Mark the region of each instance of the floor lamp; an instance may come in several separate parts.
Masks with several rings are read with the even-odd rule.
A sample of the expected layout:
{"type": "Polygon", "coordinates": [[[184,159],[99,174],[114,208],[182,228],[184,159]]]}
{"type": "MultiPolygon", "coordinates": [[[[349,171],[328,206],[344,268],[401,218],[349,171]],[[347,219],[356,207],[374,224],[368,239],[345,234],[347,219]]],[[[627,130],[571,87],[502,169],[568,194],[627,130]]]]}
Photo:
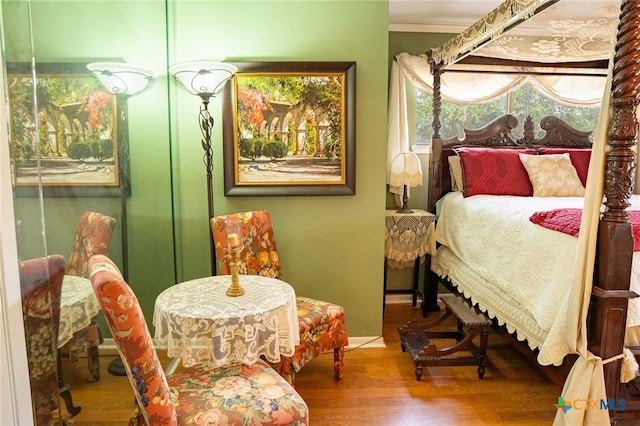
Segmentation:
{"type": "MultiPolygon", "coordinates": [[[[153,70],[124,63],[110,62],[99,62],[86,65],[88,69],[109,92],[116,96],[117,102],[117,121],[115,125],[118,147],[118,156],[121,208],[122,270],[123,277],[128,281],[128,245],[127,222],[127,198],[130,194],[129,175],[129,158],[127,112],[127,99],[140,93],[146,89],[148,85],[158,74],[153,70]]],[[[118,376],[125,376],[126,372],[121,359],[117,356],[109,365],[108,371],[112,374],[118,376]]]]}
{"type": "Polygon", "coordinates": [[[229,63],[201,61],[177,64],[170,67],[169,71],[174,77],[189,93],[199,96],[202,101],[199,114],[199,123],[202,135],[201,143],[205,152],[203,159],[206,169],[208,212],[207,231],[209,235],[211,271],[212,276],[217,274],[216,270],[215,247],[212,233],[210,229],[210,220],[214,215],[214,204],[212,180],[213,164],[213,152],[211,142],[211,133],[214,123],[213,118],[209,112],[208,107],[211,98],[222,92],[225,84],[233,75],[237,71],[237,67],[229,63]]]}

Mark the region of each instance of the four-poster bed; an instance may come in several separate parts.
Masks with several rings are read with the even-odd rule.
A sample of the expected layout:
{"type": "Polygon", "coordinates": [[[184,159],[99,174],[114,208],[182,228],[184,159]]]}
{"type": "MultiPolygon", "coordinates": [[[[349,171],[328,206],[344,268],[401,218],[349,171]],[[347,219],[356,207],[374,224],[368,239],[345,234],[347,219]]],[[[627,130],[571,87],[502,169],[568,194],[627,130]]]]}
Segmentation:
{"type": "MultiPolygon", "coordinates": [[[[518,123],[517,117],[508,115],[498,118],[479,130],[466,132],[466,138],[443,140],[440,135],[441,81],[442,73],[478,71],[508,73],[594,76],[606,74],[608,58],[574,58],[570,63],[521,61],[511,58],[507,60],[475,55],[498,39],[498,33],[511,28],[562,1],[538,1],[514,0],[505,2],[488,17],[439,48],[427,52],[433,76],[433,136],[428,199],[429,209],[439,215],[436,233],[440,246],[432,261],[433,278],[423,303],[435,310],[438,282],[463,295],[520,340],[526,339],[529,347],[535,349],[541,365],[558,364],[558,359],[569,358],[570,363],[578,357],[563,390],[563,397],[604,401],[609,410],[583,410],[560,410],[555,421],[559,424],[594,424],[605,419],[614,423],[640,418],[640,379],[627,377],[628,383],[621,383],[621,369],[629,300],[638,296],[632,289],[640,287],[640,251],[635,254],[629,210],[640,210],[640,196],[632,194],[636,178],[638,125],[636,111],[640,102],[640,0],[622,0],[620,6],[615,53],[612,57],[610,87],[605,94],[600,126],[595,135],[589,173],[586,194],[569,193],[569,203],[560,202],[559,207],[579,207],[583,213],[580,239],[562,234],[546,244],[559,244],[562,250],[552,253],[540,269],[548,268],[564,252],[584,261],[573,264],[571,257],[562,262],[543,279],[548,284],[522,281],[513,294],[507,294],[501,286],[496,291],[500,300],[495,303],[484,297],[483,290],[467,289],[464,276],[484,277],[487,257],[458,270],[458,262],[445,260],[463,255],[465,240],[455,241],[475,216],[482,215],[480,220],[490,220],[483,209],[449,216],[455,203],[468,203],[495,192],[472,192],[467,181],[458,192],[452,185],[449,157],[457,155],[465,173],[475,167],[482,173],[487,172],[462,147],[489,147],[492,155],[517,156],[524,164],[532,159],[527,156],[545,157],[542,147],[569,147],[572,156],[580,149],[590,149],[589,132],[580,132],[555,117],[545,117],[539,124],[546,134],[538,139],[533,132],[534,120],[526,117],[523,137],[516,137],[511,133],[518,123]],[[534,324],[542,324],[540,332],[517,328],[527,322],[520,317],[530,315],[534,324]],[[577,385],[576,376],[594,375],[592,379],[577,385]],[[497,20],[503,21],[492,30],[486,30],[487,25],[497,20]],[[450,222],[458,222],[463,227],[448,229],[450,222]],[[598,182],[593,176],[604,175],[598,182]]],[[[526,218],[537,211],[554,209],[563,194],[547,206],[547,198],[538,198],[539,208],[524,207],[517,213],[526,218]]],[[[517,204],[536,194],[509,193],[500,196],[502,204],[517,204]]],[[[640,346],[628,346],[627,358],[640,359],[640,346]]],[[[504,217],[495,223],[484,222],[485,227],[502,226],[510,222],[511,217],[504,217]]],[[[502,54],[511,52],[506,41],[492,45],[502,54]]],[[[502,264],[517,260],[503,255],[496,246],[495,254],[502,264]]],[[[524,254],[525,260],[534,263],[539,253],[524,254]]],[[[591,8],[568,1],[582,13],[591,8]]],[[[537,229],[532,231],[549,235],[557,232],[537,229]]],[[[638,310],[637,300],[630,305],[630,311],[638,310]]],[[[496,200],[485,200],[485,204],[497,205],[496,200]]],[[[504,164],[502,158],[491,165],[504,164]]],[[[538,238],[532,234],[525,239],[534,240],[538,238]]],[[[571,157],[574,168],[579,168],[571,157]]]]}

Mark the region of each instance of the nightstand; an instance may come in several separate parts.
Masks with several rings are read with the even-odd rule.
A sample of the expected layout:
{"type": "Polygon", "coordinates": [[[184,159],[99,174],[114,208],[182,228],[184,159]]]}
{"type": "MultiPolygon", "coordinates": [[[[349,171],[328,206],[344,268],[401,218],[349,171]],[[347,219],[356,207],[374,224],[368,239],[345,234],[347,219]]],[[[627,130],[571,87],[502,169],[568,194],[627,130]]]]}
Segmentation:
{"type": "Polygon", "coordinates": [[[424,301],[424,296],[419,290],[419,268],[423,258],[425,262],[425,290],[427,286],[427,282],[429,273],[430,255],[434,254],[436,246],[435,239],[435,215],[423,210],[413,209],[410,214],[396,212],[396,210],[387,210],[385,220],[384,273],[383,314],[384,312],[386,294],[399,293],[407,293],[412,294],[412,305],[416,307],[418,296],[422,296],[423,304],[423,316],[426,316],[426,305],[424,301]],[[408,290],[387,290],[387,267],[398,269],[407,268],[414,268],[413,281],[413,288],[408,290]]]}

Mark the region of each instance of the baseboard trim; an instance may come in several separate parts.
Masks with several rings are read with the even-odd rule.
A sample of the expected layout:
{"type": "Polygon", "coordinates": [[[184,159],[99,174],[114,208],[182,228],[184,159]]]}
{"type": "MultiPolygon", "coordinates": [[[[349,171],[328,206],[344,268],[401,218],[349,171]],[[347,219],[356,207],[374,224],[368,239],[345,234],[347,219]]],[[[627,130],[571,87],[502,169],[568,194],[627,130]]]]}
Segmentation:
{"type": "Polygon", "coordinates": [[[385,303],[388,304],[401,304],[412,303],[412,295],[410,294],[389,294],[385,295],[385,303]]]}
{"type": "MultiPolygon", "coordinates": [[[[360,349],[385,348],[386,345],[382,336],[364,336],[362,337],[349,337],[348,341],[348,345],[345,349],[349,350],[358,348],[360,349]]],[[[118,355],[117,349],[113,338],[105,338],[99,349],[101,355],[111,355],[115,356],[118,355]]]]}
{"type": "Polygon", "coordinates": [[[372,336],[368,337],[348,337],[348,345],[345,349],[347,350],[356,349],[386,348],[386,345],[382,336],[372,336]]]}
{"type": "Polygon", "coordinates": [[[103,342],[99,347],[100,355],[112,355],[114,356],[119,355],[117,348],[113,339],[114,338],[105,338],[103,342]]]}

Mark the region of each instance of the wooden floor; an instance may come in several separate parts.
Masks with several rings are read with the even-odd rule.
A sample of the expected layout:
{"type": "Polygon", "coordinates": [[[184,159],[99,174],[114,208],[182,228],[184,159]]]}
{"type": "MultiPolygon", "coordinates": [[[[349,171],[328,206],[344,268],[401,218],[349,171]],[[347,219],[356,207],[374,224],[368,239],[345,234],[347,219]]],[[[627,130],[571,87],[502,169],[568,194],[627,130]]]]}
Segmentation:
{"type": "MultiPolygon", "coordinates": [[[[556,412],[555,404],[561,391],[560,387],[552,383],[497,334],[493,331],[489,339],[489,361],[484,380],[478,380],[476,366],[438,367],[426,368],[420,382],[416,381],[413,364],[408,354],[401,351],[396,328],[412,318],[421,316],[419,309],[408,304],[387,304],[383,334],[386,348],[352,348],[345,353],[345,378],[340,382],[334,382],[332,372],[332,354],[323,355],[304,367],[297,377],[296,388],[308,404],[310,412],[310,424],[314,426],[367,425],[399,426],[424,425],[452,426],[457,425],[551,425],[556,412]]],[[[125,425],[134,407],[134,398],[127,378],[112,376],[105,370],[112,357],[101,356],[102,377],[98,383],[86,383],[86,362],[82,359],[75,364],[63,359],[64,379],[71,384],[74,401],[83,411],[71,420],[73,425],[125,425]]]]}

